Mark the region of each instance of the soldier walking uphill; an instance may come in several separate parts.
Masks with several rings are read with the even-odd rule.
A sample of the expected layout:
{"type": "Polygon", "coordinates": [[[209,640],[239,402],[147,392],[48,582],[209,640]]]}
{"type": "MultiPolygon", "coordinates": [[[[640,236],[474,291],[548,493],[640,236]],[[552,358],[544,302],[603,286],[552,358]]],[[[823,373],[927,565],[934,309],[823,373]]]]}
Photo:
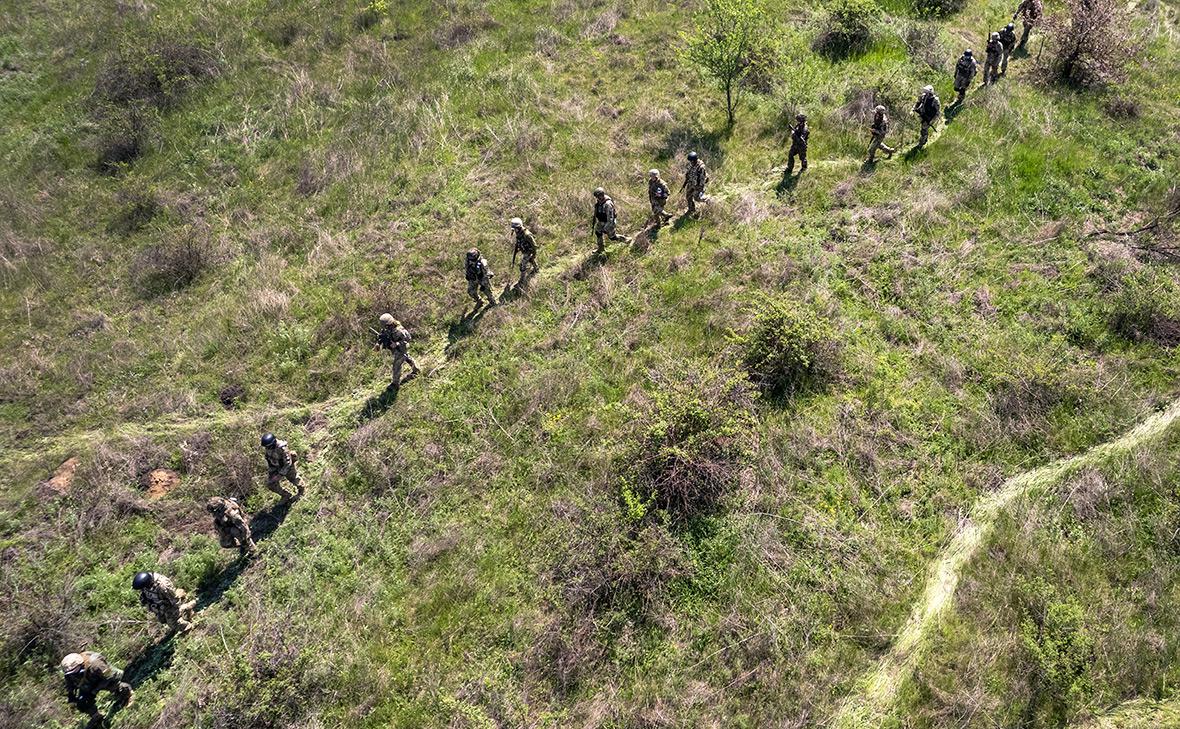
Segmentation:
{"type": "Polygon", "coordinates": [[[787,175],[792,174],[794,167],[796,156],[801,160],[801,172],[807,170],[808,166],[807,153],[807,148],[810,131],[807,125],[807,118],[805,114],[800,113],[795,116],[796,123],[791,132],[791,144],[788,156],[787,175]]]}
{"type": "Polygon", "coordinates": [[[1009,59],[1016,46],[1017,38],[1015,31],[1015,27],[1013,23],[1008,23],[1005,28],[999,31],[998,35],[1002,48],[1002,56],[1000,70],[1000,76],[1006,75],[1009,59]]]}
{"type": "Polygon", "coordinates": [[[487,297],[489,306],[495,306],[497,303],[491,287],[491,280],[494,276],[486,260],[480,253],[477,248],[471,248],[466,254],[464,271],[467,284],[468,295],[472,298],[477,309],[484,303],[480,297],[481,292],[487,297]]]}
{"type": "Polygon", "coordinates": [[[117,702],[124,707],[132,701],[133,693],[131,685],[123,681],[123,671],[113,668],[99,652],[84,651],[80,653],[71,653],[64,657],[60,665],[64,676],[67,700],[81,712],[91,717],[87,727],[97,727],[102,723],[103,717],[96,705],[97,694],[101,691],[106,691],[117,695],[117,702]]]}
{"type": "Polygon", "coordinates": [[[219,497],[211,497],[206,505],[207,511],[212,515],[214,528],[218,535],[220,545],[224,548],[238,548],[243,556],[255,550],[256,545],[252,538],[249,525],[241,509],[236,500],[219,497]]]}
{"type": "Polygon", "coordinates": [[[709,178],[706,166],[695,151],[690,151],[687,156],[687,163],[684,181],[681,189],[686,192],[687,212],[691,214],[696,212],[696,203],[704,201],[706,188],[709,178]]]}
{"type": "Polygon", "coordinates": [[[268,470],[266,488],[281,496],[280,505],[287,504],[303,494],[304,488],[301,480],[298,475],[296,467],[297,454],[290,451],[286,441],[279,440],[273,433],[265,433],[260,440],[263,448],[268,470]],[[296,487],[295,495],[282,486],[283,480],[288,481],[296,487]]]}
{"type": "Polygon", "coordinates": [[[649,202],[651,207],[653,224],[658,228],[669,221],[673,216],[665,211],[670,194],[670,190],[662,179],[658,169],[650,169],[648,175],[648,188],[649,202]]]}
{"type": "Polygon", "coordinates": [[[379,319],[382,326],[381,330],[375,333],[378,346],[391,352],[393,357],[392,365],[391,386],[398,387],[401,383],[401,371],[404,364],[409,364],[411,368],[410,379],[420,374],[420,370],[416,363],[408,353],[408,344],[412,338],[411,334],[389,313],[383,313],[379,319]]]}
{"type": "Polygon", "coordinates": [[[605,252],[605,240],[629,242],[631,238],[616,233],[617,213],[613,200],[606,194],[604,189],[600,187],[592,191],[595,199],[592,222],[597,244],[596,255],[602,256],[605,252]]]}
{"type": "Polygon", "coordinates": [[[170,631],[184,633],[192,629],[192,620],[195,601],[184,602],[187,593],[176,588],[168,578],[161,574],[148,572],[139,572],[133,577],[132,587],[139,592],[141,603],[153,613],[161,623],[169,627],[170,631]]]}
{"type": "Polygon", "coordinates": [[[1043,11],[1043,7],[1042,0],[1022,0],[1012,18],[1013,22],[1019,16],[1022,22],[1022,34],[1016,47],[1023,49],[1026,45],[1032,29],[1037,26],[1042,15],[1043,11]]]}
{"type": "Polygon", "coordinates": [[[934,91],[933,87],[928,85],[923,88],[913,108],[913,112],[918,115],[921,125],[917,148],[922,148],[928,140],[930,129],[941,113],[941,103],[934,91]]]}
{"type": "Polygon", "coordinates": [[[987,43],[986,52],[986,56],[983,74],[983,86],[994,84],[998,79],[1000,71],[1001,59],[1003,55],[1003,45],[1000,40],[999,33],[992,32],[987,43]]]}
{"type": "Polygon", "coordinates": [[[971,49],[966,49],[956,64],[954,79],[954,89],[958,95],[954,104],[958,105],[964,102],[966,93],[974,78],[979,64],[974,58],[971,49]]]}
{"type": "Polygon", "coordinates": [[[866,161],[869,165],[875,163],[875,155],[878,149],[882,150],[889,159],[896,150],[883,143],[889,129],[889,120],[884,105],[877,105],[874,111],[874,118],[870,127],[871,138],[866,161]]]}
{"type": "Polygon", "coordinates": [[[524,284],[527,277],[534,275],[540,271],[536,260],[537,244],[533,233],[525,227],[522,218],[515,217],[510,220],[510,228],[514,238],[513,259],[514,263],[517,255],[522,254],[519,268],[520,276],[517,285],[517,289],[524,284]]]}

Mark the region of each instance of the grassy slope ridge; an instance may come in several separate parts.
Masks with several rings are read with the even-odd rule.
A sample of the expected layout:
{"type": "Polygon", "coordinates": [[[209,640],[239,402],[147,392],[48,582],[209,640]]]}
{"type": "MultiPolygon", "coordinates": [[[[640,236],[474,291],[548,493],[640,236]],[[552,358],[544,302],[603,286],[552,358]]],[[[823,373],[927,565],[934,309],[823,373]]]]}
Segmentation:
{"type": "MultiPolygon", "coordinates": [[[[119,716],[119,726],[724,725],[824,725],[882,655],[921,593],[926,567],[975,500],[1012,474],[1115,437],[1175,394],[1175,356],[1151,340],[1131,342],[1108,325],[1135,275],[1174,288],[1168,267],[1080,237],[1089,221],[1132,221],[1176,179],[1180,66],[1167,4],[1141,18],[1149,48],[1120,93],[1140,106],[1137,120],[1111,119],[1103,96],[1047,91],[1025,81],[1031,61],[1019,59],[1002,87],[974,94],[929,151],[858,174],[864,138],[853,109],[871,93],[893,106],[899,137],[915,138],[904,113],[914,89],[932,80],[947,100],[953,51],[1007,16],[1001,3],[976,3],[931,31],[942,46],[933,69],[901,41],[912,21],[900,10],[865,56],[833,64],[810,53],[814,9],[775,2],[786,59],[771,93],[752,97],[733,130],[673,52],[689,16],[676,3],[407,2],[369,29],[356,22],[361,6],[347,2],[121,3],[119,9],[22,0],[0,12],[0,155],[10,173],[0,180],[1,461],[7,487],[0,501],[1,634],[11,657],[0,665],[0,723],[68,724],[53,668],[63,652],[87,645],[137,669],[139,701],[119,716]],[[655,373],[736,361],[725,336],[748,322],[747,302],[762,292],[793,294],[835,321],[844,351],[839,381],[792,403],[757,406],[761,448],[731,508],[682,528],[651,527],[638,559],[617,504],[617,460],[644,419],[655,373]],[[115,176],[96,172],[91,92],[111,51],[163,36],[208,48],[218,72],[185,88],[152,125],[143,157],[115,176]],[[652,164],[674,171],[687,148],[701,149],[712,166],[718,200],[702,220],[672,228],[649,246],[615,247],[605,266],[588,261],[588,190],[601,183],[619,200],[628,230],[643,218],[643,174],[652,164]],[[217,548],[199,504],[210,494],[233,492],[270,528],[254,442],[264,427],[289,438],[304,455],[311,491],[264,540],[257,560],[241,566],[217,548]],[[540,235],[544,271],[527,296],[464,323],[460,255],[472,243],[487,250],[500,287],[510,279],[504,221],[521,214],[540,235]],[[164,645],[125,586],[144,567],[169,572],[208,602],[197,632],[164,645]],[[369,349],[364,327],[388,308],[407,322],[432,374],[407,385],[394,403],[373,401],[388,363],[369,349]],[[194,284],[171,294],[144,290],[145,251],[181,241],[208,254],[194,284]],[[778,186],[786,124],[798,105],[812,116],[812,170],[795,186],[778,186]],[[180,469],[183,485],[156,503],[144,500],[138,477],[159,465],[180,469]],[[60,497],[38,485],[69,455],[82,459],[72,491],[60,497]],[[608,585],[606,606],[579,613],[586,584],[608,585]],[[237,410],[223,410],[218,393],[241,386],[237,410]],[[142,199],[156,212],[130,227],[142,199]]],[[[1005,723],[1004,683],[1023,687],[1017,648],[1005,643],[983,673],[960,670],[990,633],[1013,581],[980,577],[991,596],[967,589],[962,619],[945,627],[947,647],[903,689],[902,715],[922,726],[1005,723]],[[984,697],[973,714],[957,704],[984,697]]],[[[1167,684],[1175,663],[1164,658],[1130,678],[1115,669],[1159,648],[1145,639],[1128,656],[1099,641],[1098,690],[1069,708],[1079,717],[1167,684]]],[[[1026,551],[1020,572],[1043,571],[1083,601],[1107,579],[1095,560],[1026,551]]],[[[1133,518],[1167,513],[1168,496],[1133,518]]],[[[1176,631],[1156,630],[1168,657],[1176,631]]],[[[1158,611],[1175,605],[1171,591],[1158,591],[1158,611]]],[[[1132,609],[1113,592],[1107,610],[1132,609]]]]}

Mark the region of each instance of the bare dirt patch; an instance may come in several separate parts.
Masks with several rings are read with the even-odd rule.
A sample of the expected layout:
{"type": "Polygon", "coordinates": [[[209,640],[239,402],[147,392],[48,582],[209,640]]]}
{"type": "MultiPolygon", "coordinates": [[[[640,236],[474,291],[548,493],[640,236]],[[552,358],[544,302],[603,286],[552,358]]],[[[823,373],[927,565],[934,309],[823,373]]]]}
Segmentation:
{"type": "Polygon", "coordinates": [[[177,472],[167,469],[154,469],[146,474],[143,478],[143,485],[148,499],[154,501],[159,499],[180,484],[180,476],[177,472]]]}
{"type": "Polygon", "coordinates": [[[63,494],[68,493],[72,485],[80,460],[76,457],[71,457],[65,461],[56,469],[54,473],[44,484],[48,489],[58,494],[63,494]]]}

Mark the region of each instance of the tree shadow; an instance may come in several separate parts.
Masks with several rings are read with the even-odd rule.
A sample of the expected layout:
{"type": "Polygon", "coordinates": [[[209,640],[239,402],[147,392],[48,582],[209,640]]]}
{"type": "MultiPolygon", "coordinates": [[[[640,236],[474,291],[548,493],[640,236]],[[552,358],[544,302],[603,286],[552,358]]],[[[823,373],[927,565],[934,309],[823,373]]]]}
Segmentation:
{"type": "Polygon", "coordinates": [[[383,414],[397,401],[401,384],[413,378],[413,374],[403,379],[401,383],[391,383],[379,394],[368,399],[361,408],[358,414],[358,421],[363,423],[376,418],[383,414]]]}
{"type": "Polygon", "coordinates": [[[683,173],[683,169],[687,162],[683,155],[690,151],[697,151],[711,170],[721,166],[725,158],[722,142],[729,138],[733,130],[727,127],[708,132],[688,126],[681,126],[668,132],[656,152],[657,159],[673,161],[679,166],[678,173],[683,173]]]}

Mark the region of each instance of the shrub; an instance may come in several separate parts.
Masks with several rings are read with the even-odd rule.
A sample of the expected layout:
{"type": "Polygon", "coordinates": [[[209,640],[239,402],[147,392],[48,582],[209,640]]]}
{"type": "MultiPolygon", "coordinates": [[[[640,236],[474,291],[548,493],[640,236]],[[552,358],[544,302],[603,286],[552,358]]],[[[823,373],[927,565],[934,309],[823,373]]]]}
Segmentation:
{"type": "Polygon", "coordinates": [[[756,437],[755,421],[751,410],[754,392],[744,374],[706,366],[687,376],[658,375],[653,378],[655,387],[652,402],[639,420],[648,424],[628,451],[620,498],[631,520],[640,520],[649,515],[653,507],[664,510],[674,517],[687,518],[714,510],[721,499],[735,488],[742,470],[753,453],[756,437]]]}
{"type": "Polygon", "coordinates": [[[1110,324],[1115,332],[1132,341],[1150,341],[1165,346],[1175,346],[1180,344],[1180,291],[1170,278],[1146,269],[1122,278],[1112,302],[1110,324]]]}
{"type": "Polygon", "coordinates": [[[1042,78],[1051,83],[1059,83],[1079,88],[1091,88],[1105,85],[1122,79],[1125,75],[1125,68],[1137,50],[1133,38],[1128,15],[1123,4],[1115,0],[1066,0],[1064,11],[1048,16],[1045,20],[1046,46],[1039,68],[1042,78]]]}
{"type": "Polygon", "coordinates": [[[949,16],[962,10],[966,4],[966,0],[915,0],[914,7],[921,15],[940,18],[949,16]]]}
{"type": "Polygon", "coordinates": [[[152,297],[180,290],[192,284],[199,276],[213,266],[213,257],[207,245],[190,237],[184,237],[178,241],[148,246],[137,255],[131,266],[132,278],[143,296],[152,297]]]}
{"type": "Polygon", "coordinates": [[[740,101],[744,81],[754,70],[772,67],[773,57],[766,30],[767,16],[761,0],[707,0],[703,11],[696,17],[694,31],[685,38],[684,57],[687,62],[696,67],[724,93],[728,124],[733,125],[736,107],[740,101]]]}
{"type": "Polygon", "coordinates": [[[141,107],[123,108],[111,106],[99,113],[95,168],[101,172],[112,174],[120,170],[143,154],[149,143],[152,126],[152,117],[150,111],[141,107]]]}
{"type": "Polygon", "coordinates": [[[143,104],[163,109],[174,105],[194,81],[215,75],[218,69],[216,61],[210,52],[196,45],[165,38],[159,38],[144,45],[134,42],[125,42],[108,58],[99,71],[93,97],[98,106],[127,108],[143,104]]]}
{"type": "Polygon", "coordinates": [[[125,236],[130,235],[143,229],[161,210],[160,202],[152,191],[145,189],[122,190],[118,197],[122,206],[108,224],[107,229],[109,233],[125,236]]]}
{"type": "Polygon", "coordinates": [[[1054,588],[1039,578],[1023,585],[1024,616],[1019,633],[1030,682],[1030,700],[1025,712],[1023,726],[1065,726],[1070,707],[1087,697],[1090,687],[1085,675],[1094,658],[1094,641],[1085,627],[1082,608],[1073,600],[1056,600],[1054,588]],[[1037,721],[1042,715],[1046,721],[1037,721]]]}
{"type": "Polygon", "coordinates": [[[829,321],[817,313],[791,300],[767,298],[757,306],[750,331],[737,340],[742,350],[742,363],[751,380],[766,394],[775,397],[786,397],[829,377],[835,373],[838,346],[835,341],[833,328],[829,321]]]}
{"type": "Polygon", "coordinates": [[[873,39],[875,27],[881,15],[881,10],[873,0],[833,0],[828,9],[823,28],[813,43],[813,49],[820,54],[833,58],[839,58],[863,52],[868,48],[873,39]]]}

